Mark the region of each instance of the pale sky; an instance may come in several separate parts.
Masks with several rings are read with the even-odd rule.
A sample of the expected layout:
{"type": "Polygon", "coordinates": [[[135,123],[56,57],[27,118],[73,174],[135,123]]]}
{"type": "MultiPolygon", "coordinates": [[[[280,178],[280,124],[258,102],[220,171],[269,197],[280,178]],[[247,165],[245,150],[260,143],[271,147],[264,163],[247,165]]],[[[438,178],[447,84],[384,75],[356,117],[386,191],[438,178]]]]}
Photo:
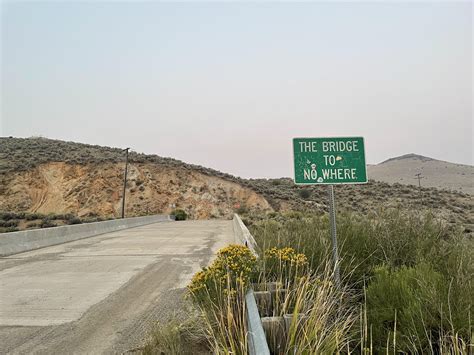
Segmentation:
{"type": "Polygon", "coordinates": [[[192,2],[23,2],[3,1],[1,9],[1,105],[0,135],[23,137],[40,135],[51,138],[116,147],[130,147],[135,151],[171,157],[244,177],[271,177],[292,176],[292,137],[364,136],[368,163],[378,163],[388,158],[412,152],[457,163],[473,164],[473,94],[472,90],[473,6],[471,2],[261,2],[192,2]]]}

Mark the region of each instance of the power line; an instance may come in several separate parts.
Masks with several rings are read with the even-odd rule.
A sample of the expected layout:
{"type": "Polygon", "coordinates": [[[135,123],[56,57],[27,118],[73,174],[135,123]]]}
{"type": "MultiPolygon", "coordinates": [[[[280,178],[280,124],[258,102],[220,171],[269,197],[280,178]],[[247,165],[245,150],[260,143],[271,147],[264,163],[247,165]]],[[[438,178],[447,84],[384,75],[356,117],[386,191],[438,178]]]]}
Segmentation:
{"type": "Polygon", "coordinates": [[[421,179],[426,178],[422,176],[421,177],[421,173],[419,173],[415,174],[416,178],[414,179],[418,179],[419,191],[420,199],[422,205],[423,203],[423,199],[421,185],[421,179]]]}

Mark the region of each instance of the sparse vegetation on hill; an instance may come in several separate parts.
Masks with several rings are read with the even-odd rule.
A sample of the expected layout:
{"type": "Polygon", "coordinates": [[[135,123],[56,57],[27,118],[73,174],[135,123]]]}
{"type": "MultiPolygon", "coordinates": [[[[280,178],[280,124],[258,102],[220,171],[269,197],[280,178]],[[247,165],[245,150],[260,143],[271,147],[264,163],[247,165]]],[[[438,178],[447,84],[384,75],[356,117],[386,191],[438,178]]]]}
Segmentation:
{"type": "Polygon", "coordinates": [[[14,232],[21,230],[43,228],[47,228],[65,225],[69,225],[87,223],[103,221],[104,219],[100,217],[91,215],[80,218],[79,217],[69,213],[65,214],[54,214],[52,213],[48,214],[21,212],[17,213],[13,212],[0,212],[0,233],[14,232]]]}
{"type": "MultiPolygon", "coordinates": [[[[92,214],[102,218],[111,218],[120,216],[124,154],[121,149],[39,138],[0,138],[0,211],[15,212],[74,214],[81,218],[92,214]]],[[[191,218],[229,218],[235,210],[240,213],[251,211],[285,211],[289,210],[310,211],[319,214],[327,211],[327,190],[325,186],[296,186],[290,178],[272,179],[243,179],[211,169],[184,163],[174,159],[131,152],[127,187],[126,216],[133,216],[161,213],[169,213],[176,208],[182,209],[191,218]]],[[[368,213],[382,207],[406,208],[429,211],[451,223],[463,225],[468,232],[474,229],[474,205],[470,194],[433,188],[422,188],[420,196],[419,187],[371,181],[365,185],[335,186],[337,207],[341,210],[368,213]]]]}
{"type": "MultiPolygon", "coordinates": [[[[41,137],[23,138],[13,138],[0,137],[0,174],[19,171],[28,171],[45,163],[58,162],[63,162],[74,165],[75,164],[82,165],[125,162],[125,154],[122,149],[116,148],[50,139],[41,137]]],[[[161,165],[168,167],[182,167],[213,176],[224,177],[232,181],[236,181],[240,180],[231,175],[197,165],[189,164],[183,162],[172,158],[161,157],[153,154],[146,154],[129,151],[129,163],[139,163],[143,164],[150,163],[161,165]]]]}
{"type": "MultiPolygon", "coordinates": [[[[472,196],[463,192],[442,190],[435,188],[422,188],[420,193],[419,187],[403,185],[398,183],[391,184],[369,180],[368,184],[356,185],[338,185],[334,187],[336,196],[336,206],[341,210],[350,212],[369,213],[382,207],[387,208],[397,208],[429,211],[451,223],[465,226],[467,231],[471,231],[474,224],[474,207],[472,196]]],[[[292,180],[288,178],[279,179],[248,179],[248,186],[265,197],[275,211],[306,211],[310,210],[319,213],[328,212],[328,191],[326,186],[319,185],[307,186],[302,187],[294,184],[292,180]]]]}
{"type": "Polygon", "coordinates": [[[415,174],[421,174],[421,185],[425,187],[433,187],[455,191],[459,191],[473,195],[474,193],[474,167],[470,165],[457,164],[439,160],[415,154],[407,154],[402,156],[391,158],[381,163],[374,165],[369,165],[367,169],[369,176],[373,179],[390,183],[400,183],[406,185],[418,185],[418,181],[415,174]]]}

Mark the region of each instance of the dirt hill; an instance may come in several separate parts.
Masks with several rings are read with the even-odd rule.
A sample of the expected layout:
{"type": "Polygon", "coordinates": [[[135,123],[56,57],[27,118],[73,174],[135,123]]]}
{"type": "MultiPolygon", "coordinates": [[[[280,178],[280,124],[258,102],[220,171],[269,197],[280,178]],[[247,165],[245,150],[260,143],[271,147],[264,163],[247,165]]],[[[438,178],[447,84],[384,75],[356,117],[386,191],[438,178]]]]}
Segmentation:
{"type": "MultiPolygon", "coordinates": [[[[88,216],[115,217],[120,216],[124,165],[124,153],[118,149],[51,140],[42,138],[28,139],[2,138],[0,152],[0,211],[23,211],[43,213],[73,213],[81,217],[88,216]]],[[[260,210],[272,210],[267,201],[253,190],[240,184],[231,176],[197,166],[193,166],[171,159],[131,153],[128,174],[126,201],[126,210],[128,217],[156,213],[170,213],[175,207],[185,209],[191,218],[201,219],[216,217],[230,217],[239,203],[260,210]]]]}
{"type": "MultiPolygon", "coordinates": [[[[120,216],[124,162],[124,154],[121,149],[39,138],[0,138],[0,211],[9,212],[72,214],[84,218],[90,217],[111,218],[120,216]]],[[[283,210],[313,210],[316,214],[327,210],[327,190],[325,186],[300,187],[294,184],[291,179],[242,179],[214,170],[155,155],[147,155],[131,152],[127,187],[126,216],[134,216],[158,213],[168,213],[175,208],[182,208],[193,218],[230,218],[233,212],[266,212],[283,210]]],[[[428,209],[452,223],[461,224],[470,228],[474,222],[472,197],[466,193],[429,188],[423,188],[421,197],[417,187],[371,181],[365,185],[335,186],[337,208],[366,213],[382,207],[409,208],[419,210],[428,209]]],[[[41,226],[50,224],[39,221],[41,226]]]]}
{"type": "Polygon", "coordinates": [[[372,165],[368,166],[368,171],[369,177],[375,180],[391,183],[399,183],[409,185],[418,185],[418,181],[414,174],[422,173],[421,185],[427,187],[434,187],[438,188],[465,192],[474,195],[474,167],[468,165],[456,164],[438,160],[414,154],[409,154],[390,159],[376,165],[372,165]]]}

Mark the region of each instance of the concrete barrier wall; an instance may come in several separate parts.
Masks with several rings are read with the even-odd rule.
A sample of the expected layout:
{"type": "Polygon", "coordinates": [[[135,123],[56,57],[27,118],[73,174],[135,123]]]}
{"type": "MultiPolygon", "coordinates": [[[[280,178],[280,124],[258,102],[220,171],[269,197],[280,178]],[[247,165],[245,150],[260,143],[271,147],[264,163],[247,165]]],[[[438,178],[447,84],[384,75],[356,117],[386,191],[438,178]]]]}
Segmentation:
{"type": "Polygon", "coordinates": [[[250,248],[253,253],[258,257],[257,248],[257,244],[254,238],[241,219],[237,214],[234,214],[233,221],[233,225],[235,240],[236,243],[243,244],[250,248]]]}
{"type": "Polygon", "coordinates": [[[158,222],[171,221],[170,215],[155,215],[153,216],[137,217],[90,223],[79,224],[48,228],[5,233],[0,234],[0,256],[6,256],[32,250],[94,236],[107,233],[158,222]]]}

